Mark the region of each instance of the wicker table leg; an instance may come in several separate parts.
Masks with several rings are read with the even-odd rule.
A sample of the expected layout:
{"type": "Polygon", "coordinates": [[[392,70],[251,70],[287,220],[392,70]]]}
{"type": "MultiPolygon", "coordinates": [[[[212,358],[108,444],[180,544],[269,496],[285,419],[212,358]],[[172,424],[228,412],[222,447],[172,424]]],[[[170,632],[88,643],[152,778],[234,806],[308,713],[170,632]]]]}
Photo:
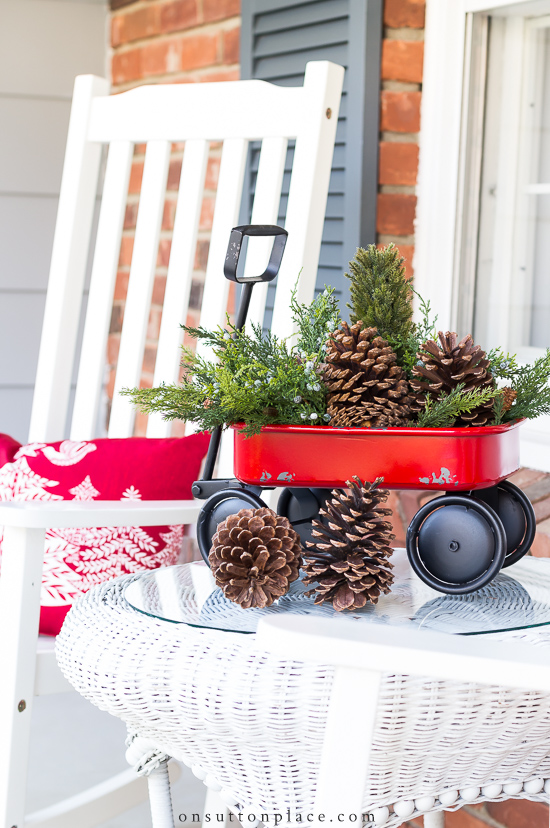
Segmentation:
{"type": "Polygon", "coordinates": [[[424,828],[444,828],[444,811],[435,811],[424,815],[424,828]]]}
{"type": "Polygon", "coordinates": [[[168,771],[168,763],[166,760],[161,762],[159,766],[148,775],[148,785],[152,823],[153,828],[174,828],[170,783],[168,771]]]}

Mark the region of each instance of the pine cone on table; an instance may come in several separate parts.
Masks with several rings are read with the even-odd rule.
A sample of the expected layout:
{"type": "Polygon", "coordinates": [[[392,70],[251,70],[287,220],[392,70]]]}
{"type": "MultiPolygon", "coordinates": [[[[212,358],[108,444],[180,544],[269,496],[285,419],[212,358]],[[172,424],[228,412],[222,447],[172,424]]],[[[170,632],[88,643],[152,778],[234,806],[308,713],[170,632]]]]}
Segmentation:
{"type": "Polygon", "coordinates": [[[377,488],[381,478],[373,483],[362,483],[357,476],[347,483],[350,491],[334,490],[332,499],[320,510],[321,520],[314,520],[312,536],[316,540],[307,542],[307,549],[304,555],[304,584],[316,584],[308,595],[316,594],[315,604],[330,602],[337,611],[358,609],[365,606],[367,602],[377,603],[380,594],[389,592],[393,581],[392,564],[388,559],[393,552],[388,543],[395,537],[391,532],[392,524],[385,518],[392,514],[392,510],[381,505],[388,499],[389,491],[377,488]]]}
{"type": "Polygon", "coordinates": [[[227,598],[245,608],[267,607],[288,591],[290,584],[298,578],[301,561],[301,540],[286,517],[278,516],[272,509],[265,507],[258,509],[242,509],[219,524],[212,540],[209,562],[217,584],[227,598]]]}
{"type": "Polygon", "coordinates": [[[378,335],[375,328],[365,328],[362,322],[358,321],[350,327],[346,321],[331,335],[328,345],[323,380],[327,388],[327,411],[331,418],[328,424],[338,427],[351,426],[380,428],[406,425],[410,416],[409,401],[409,387],[402,368],[398,366],[396,354],[387,341],[378,335]]]}
{"type": "MultiPolygon", "coordinates": [[[[432,340],[425,342],[417,355],[423,364],[414,367],[410,384],[415,396],[411,404],[411,411],[420,411],[425,407],[427,393],[437,400],[444,393],[449,394],[458,384],[463,384],[465,393],[472,390],[494,387],[494,380],[490,371],[490,364],[486,354],[479,346],[475,345],[470,333],[458,342],[458,335],[453,332],[444,333],[440,331],[438,335],[439,344],[432,340]]],[[[462,413],[455,423],[457,427],[486,425],[492,420],[494,402],[491,398],[487,403],[480,405],[468,413],[462,413]]]]}

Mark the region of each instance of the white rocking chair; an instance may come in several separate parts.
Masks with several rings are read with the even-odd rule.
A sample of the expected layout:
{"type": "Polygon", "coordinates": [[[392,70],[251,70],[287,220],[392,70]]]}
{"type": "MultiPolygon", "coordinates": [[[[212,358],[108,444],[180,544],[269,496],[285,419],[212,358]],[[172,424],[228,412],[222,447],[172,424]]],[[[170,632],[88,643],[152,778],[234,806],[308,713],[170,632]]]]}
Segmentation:
{"type": "MultiPolygon", "coordinates": [[[[325,61],[307,65],[303,88],[282,88],[259,81],[142,87],[110,98],[106,80],[90,76],[76,78],[30,429],[30,441],[51,441],[64,439],[83,292],[103,145],[109,147],[73,412],[69,431],[71,440],[94,438],[104,380],[105,353],[134,144],[146,142],[147,149],[108,437],[127,437],[133,433],[134,411],[128,400],[117,395],[120,388],[139,384],[172,142],[186,141],[154,379],[155,384],[177,380],[179,364],[180,324],[186,319],[204,182],[210,141],[224,141],[200,322],[208,328],[224,322],[228,284],[222,274],[229,231],[238,221],[249,141],[262,142],[251,222],[276,225],[288,142],[296,141],[285,225],[289,238],[277,286],[272,327],[282,337],[292,332],[288,309],[291,291],[302,268],[297,298],[307,303],[313,297],[344,70],[325,61]]],[[[45,529],[50,527],[147,526],[195,522],[200,504],[190,501],[175,502],[21,503],[0,505],[0,523],[5,526],[0,594],[0,662],[3,671],[0,686],[0,825],[9,827],[90,828],[142,800],[146,785],[129,771],[68,801],[25,818],[24,801],[33,696],[72,690],[54,663],[53,640],[42,641],[36,654],[45,529]]],[[[259,240],[248,249],[247,272],[260,271],[270,240],[259,240]]],[[[263,318],[266,290],[257,286],[248,318],[258,322],[263,318]]],[[[158,437],[169,434],[169,424],[154,416],[149,417],[147,436],[158,437]]]]}

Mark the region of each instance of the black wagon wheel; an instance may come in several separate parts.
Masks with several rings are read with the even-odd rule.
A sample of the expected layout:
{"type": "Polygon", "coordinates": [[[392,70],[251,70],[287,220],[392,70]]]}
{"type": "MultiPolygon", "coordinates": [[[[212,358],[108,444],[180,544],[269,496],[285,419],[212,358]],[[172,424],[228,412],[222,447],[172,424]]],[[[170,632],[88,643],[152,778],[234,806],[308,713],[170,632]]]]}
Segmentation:
{"type": "Polygon", "coordinates": [[[295,487],[283,489],[279,497],[277,508],[277,512],[288,519],[299,536],[304,547],[307,541],[312,540],[312,520],[319,518],[320,510],[331,495],[332,489],[316,488],[302,488],[295,487]]]}
{"type": "Polygon", "coordinates": [[[246,489],[234,488],[227,488],[216,492],[207,499],[201,509],[197,522],[197,540],[201,554],[205,562],[209,564],[208,558],[212,543],[212,539],[219,524],[229,516],[237,513],[242,509],[256,509],[266,507],[265,502],[255,493],[246,489]]]}
{"type": "Polygon", "coordinates": [[[504,526],[507,540],[507,550],[503,567],[507,567],[519,561],[530,549],[536,533],[536,516],[531,502],[525,493],[513,483],[506,480],[489,489],[472,492],[472,497],[483,501],[487,498],[489,503],[497,513],[504,526]]]}
{"type": "Polygon", "coordinates": [[[463,495],[447,495],[428,502],[415,515],[407,531],[406,541],[408,558],[415,573],[430,587],[447,594],[466,594],[481,588],[490,582],[502,568],[505,559],[507,543],[504,527],[496,512],[484,503],[463,495]]]}

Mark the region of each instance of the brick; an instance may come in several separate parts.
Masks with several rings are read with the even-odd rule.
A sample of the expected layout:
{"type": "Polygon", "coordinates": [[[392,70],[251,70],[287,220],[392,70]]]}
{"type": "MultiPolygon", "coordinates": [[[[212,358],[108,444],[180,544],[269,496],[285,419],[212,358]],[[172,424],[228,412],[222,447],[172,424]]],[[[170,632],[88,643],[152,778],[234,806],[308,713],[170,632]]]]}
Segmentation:
{"type": "Polygon", "coordinates": [[[216,190],[218,185],[220,165],[221,163],[221,158],[217,157],[210,157],[208,161],[205,179],[205,190],[216,190]]]}
{"type": "Polygon", "coordinates": [[[485,820],[480,816],[475,815],[461,808],[459,811],[449,811],[445,812],[445,828],[488,828],[489,822],[485,820]]]}
{"type": "Polygon", "coordinates": [[[399,502],[402,513],[407,525],[407,527],[420,507],[420,499],[423,493],[424,492],[409,490],[399,491],[399,502]]]}
{"type": "Polygon", "coordinates": [[[545,520],[550,517],[550,497],[546,497],[548,498],[541,499],[534,503],[533,506],[537,523],[545,520]]]}
{"type": "Polygon", "coordinates": [[[134,436],[139,437],[145,437],[147,430],[148,416],[138,411],[135,416],[134,431],[134,436]]]}
{"type": "Polygon", "coordinates": [[[395,536],[395,539],[390,543],[393,548],[403,547],[405,544],[406,527],[403,526],[399,511],[399,495],[397,491],[391,491],[386,505],[392,509],[393,513],[389,519],[392,523],[392,532],[395,536]]]}
{"type": "Polygon", "coordinates": [[[174,220],[176,207],[176,203],[175,199],[166,199],[164,206],[163,217],[161,226],[163,230],[172,230],[174,225],[174,220]]]}
{"type": "Polygon", "coordinates": [[[420,110],[421,92],[397,92],[385,90],[381,92],[381,131],[409,133],[417,133],[420,128],[420,110]]]}
{"type": "Polygon", "coordinates": [[[199,228],[202,230],[206,230],[211,229],[212,225],[215,201],[214,197],[204,196],[201,208],[201,213],[199,221],[199,228]]]}
{"type": "Polygon", "coordinates": [[[213,71],[210,70],[201,72],[199,76],[197,76],[197,80],[201,82],[222,82],[235,81],[240,79],[240,68],[227,68],[221,67],[213,71]]]}
{"type": "Polygon", "coordinates": [[[547,828],[549,821],[549,815],[548,806],[544,804],[525,800],[515,800],[512,799],[501,802],[486,803],[487,810],[492,818],[511,828],[547,828]]]}
{"type": "Polygon", "coordinates": [[[209,66],[214,64],[219,63],[219,52],[220,38],[219,33],[210,33],[208,34],[195,34],[191,37],[186,37],[182,42],[180,69],[186,70],[209,66]]]}
{"type": "Polygon", "coordinates": [[[160,8],[160,31],[167,33],[186,29],[196,25],[199,21],[197,4],[196,0],[174,0],[174,2],[165,3],[160,8]]]}
{"type": "Polygon", "coordinates": [[[159,247],[157,259],[157,267],[168,267],[170,255],[171,247],[171,239],[161,239],[159,243],[159,247]]]}
{"type": "Polygon", "coordinates": [[[550,495],[550,474],[546,474],[534,483],[524,487],[524,492],[530,499],[533,504],[549,495],[550,495]]]}
{"type": "Polygon", "coordinates": [[[544,472],[528,468],[521,468],[507,479],[518,487],[522,488],[529,485],[542,478],[545,474],[544,472]]]}
{"type": "Polygon", "coordinates": [[[109,331],[110,334],[116,333],[120,333],[122,331],[123,315],[123,307],[120,305],[114,305],[112,309],[109,331]]]}
{"type": "Polygon", "coordinates": [[[142,183],[144,165],[144,161],[134,161],[132,164],[129,183],[129,193],[135,194],[140,192],[142,183]]]}
{"type": "Polygon", "coordinates": [[[155,307],[151,307],[149,315],[146,337],[149,340],[158,341],[162,314],[161,310],[155,307]]]}
{"type": "Polygon", "coordinates": [[[115,370],[110,370],[109,372],[106,390],[107,395],[108,399],[112,400],[114,392],[115,382],[116,378],[116,374],[115,370]]]}
{"type": "Polygon", "coordinates": [[[107,349],[107,363],[111,366],[115,366],[117,362],[120,346],[120,334],[111,334],[108,336],[107,349]]]}
{"type": "Polygon", "coordinates": [[[117,52],[113,55],[111,63],[111,76],[113,84],[120,84],[139,79],[142,75],[141,49],[133,49],[125,52],[117,52]]]}
{"type": "Polygon", "coordinates": [[[194,266],[194,269],[197,270],[205,271],[207,265],[209,249],[209,241],[203,240],[199,240],[197,243],[194,266]]]}
{"type": "Polygon", "coordinates": [[[546,558],[550,558],[550,535],[541,532],[537,532],[531,547],[531,554],[535,557],[546,558]]]}
{"type": "Polygon", "coordinates": [[[182,158],[178,159],[171,159],[169,166],[169,169],[167,181],[167,190],[179,190],[182,162],[182,158]]]}
{"type": "Polygon", "coordinates": [[[171,40],[155,41],[150,42],[144,45],[141,50],[141,57],[142,77],[148,77],[173,73],[178,71],[181,67],[183,47],[180,39],[171,39],[171,40]]]}
{"type": "Polygon", "coordinates": [[[134,238],[131,236],[123,236],[121,240],[121,244],[119,258],[119,266],[122,267],[126,266],[130,266],[133,252],[134,238]]]}
{"type": "Polygon", "coordinates": [[[379,194],[377,198],[377,232],[383,234],[398,236],[405,236],[414,233],[414,221],[416,206],[416,196],[405,194],[379,194]]]}
{"type": "Polygon", "coordinates": [[[152,3],[125,14],[113,16],[111,27],[111,45],[116,48],[117,46],[156,35],[160,31],[159,8],[158,4],[152,3]]]}
{"type": "Polygon", "coordinates": [[[419,149],[417,144],[396,142],[381,142],[379,146],[379,183],[389,185],[400,185],[411,186],[416,185],[419,149]]]}
{"type": "Polygon", "coordinates": [[[144,356],[142,366],[142,372],[147,373],[152,375],[154,374],[157,351],[156,347],[146,346],[144,350],[144,356]]]}
{"type": "Polygon", "coordinates": [[[424,28],[425,20],[425,0],[385,0],[384,5],[384,25],[391,28],[407,28],[407,27],[420,29],[424,28]]]}
{"type": "Polygon", "coordinates": [[[227,64],[235,64],[240,62],[240,26],[239,26],[223,32],[223,62],[227,64]]]}
{"type": "Polygon", "coordinates": [[[154,280],[153,286],[152,299],[151,301],[152,305],[157,305],[162,307],[164,299],[166,286],[166,276],[156,276],[154,280]]]}
{"type": "Polygon", "coordinates": [[[381,76],[383,80],[392,80],[416,83],[422,83],[424,48],[424,43],[420,41],[384,40],[382,46],[381,76]]]}
{"type": "Polygon", "coordinates": [[[398,248],[400,253],[405,260],[405,269],[407,278],[412,279],[414,274],[413,267],[414,245],[401,244],[397,243],[398,248]]]}
{"type": "Polygon", "coordinates": [[[205,22],[209,22],[219,20],[223,20],[235,16],[240,15],[241,8],[241,4],[240,0],[203,0],[203,18],[205,22]]]}
{"type": "Polygon", "coordinates": [[[123,226],[125,230],[132,229],[136,227],[137,214],[138,210],[138,203],[131,203],[126,205],[125,215],[124,222],[123,226]]]}
{"type": "Polygon", "coordinates": [[[119,300],[123,301],[126,299],[128,287],[129,279],[129,271],[118,271],[116,279],[114,293],[114,300],[119,300]]]}
{"type": "Polygon", "coordinates": [[[197,311],[200,311],[202,300],[204,285],[202,281],[192,280],[192,281],[189,299],[189,308],[197,311]]]}

